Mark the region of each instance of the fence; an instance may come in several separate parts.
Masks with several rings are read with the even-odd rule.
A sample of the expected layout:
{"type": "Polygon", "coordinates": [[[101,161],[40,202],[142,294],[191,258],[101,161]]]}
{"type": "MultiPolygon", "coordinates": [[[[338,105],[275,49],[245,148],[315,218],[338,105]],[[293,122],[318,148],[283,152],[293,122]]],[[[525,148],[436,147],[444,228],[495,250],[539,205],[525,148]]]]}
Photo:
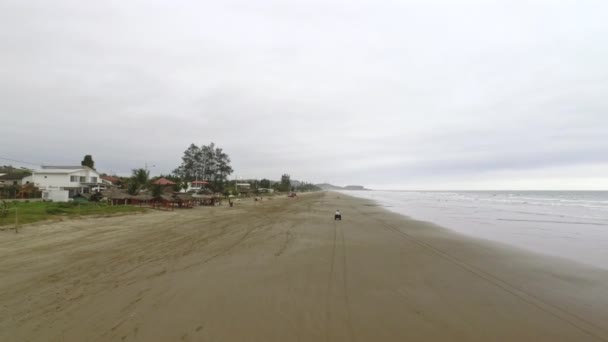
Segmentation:
{"type": "Polygon", "coordinates": [[[36,200],[42,200],[42,192],[39,191],[35,192],[22,193],[10,191],[6,189],[2,188],[0,188],[0,200],[7,200],[14,201],[12,200],[22,201],[31,200],[29,201],[36,200]]]}

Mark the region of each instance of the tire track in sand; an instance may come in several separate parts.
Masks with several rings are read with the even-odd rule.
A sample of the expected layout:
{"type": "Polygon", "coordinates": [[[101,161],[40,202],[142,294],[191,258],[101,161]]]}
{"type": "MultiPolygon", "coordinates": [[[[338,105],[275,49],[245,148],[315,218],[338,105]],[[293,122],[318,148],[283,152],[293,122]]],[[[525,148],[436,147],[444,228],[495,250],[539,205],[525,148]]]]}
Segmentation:
{"type": "MultiPolygon", "coordinates": [[[[345,305],[347,313],[347,324],[349,332],[350,337],[350,341],[355,341],[355,336],[352,321],[352,313],[350,301],[348,281],[348,272],[347,263],[346,246],[344,233],[344,229],[340,223],[340,230],[341,234],[342,253],[343,285],[343,289],[345,305]]],[[[334,220],[334,226],[338,225],[334,220]]]]}
{"type": "Polygon", "coordinates": [[[331,252],[330,263],[330,269],[328,277],[326,294],[325,313],[326,326],[325,333],[325,338],[326,342],[330,341],[331,322],[332,318],[331,313],[331,300],[333,289],[334,268],[335,260],[336,249],[337,233],[337,229],[336,224],[334,221],[333,230],[333,235],[331,252]]]}
{"type": "Polygon", "coordinates": [[[344,234],[344,228],[334,220],[333,225],[333,234],[330,270],[328,278],[326,302],[326,341],[331,341],[332,311],[331,301],[333,296],[334,286],[334,280],[339,281],[339,279],[334,279],[336,274],[336,263],[338,263],[341,267],[341,289],[344,302],[344,306],[346,313],[345,322],[348,332],[350,341],[355,341],[355,336],[352,321],[352,312],[351,308],[348,281],[348,273],[346,247],[346,240],[344,234]],[[342,257],[336,256],[338,252],[338,244],[340,244],[342,257]]]}

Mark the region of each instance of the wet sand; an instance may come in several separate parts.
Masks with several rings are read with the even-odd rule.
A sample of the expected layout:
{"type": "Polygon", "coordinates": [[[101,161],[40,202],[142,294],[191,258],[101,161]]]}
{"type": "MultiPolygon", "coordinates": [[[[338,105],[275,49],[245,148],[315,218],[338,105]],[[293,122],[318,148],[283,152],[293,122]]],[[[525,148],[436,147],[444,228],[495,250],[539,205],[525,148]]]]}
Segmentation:
{"type": "Polygon", "coordinates": [[[608,341],[608,272],[459,235],[445,229],[392,214],[370,202],[330,192],[304,195],[297,199],[278,198],[256,203],[250,200],[237,203],[236,207],[199,208],[107,218],[84,219],[26,226],[17,234],[8,231],[0,232],[0,341],[433,341],[608,341]],[[333,221],[334,210],[341,209],[344,221],[333,221]]]}

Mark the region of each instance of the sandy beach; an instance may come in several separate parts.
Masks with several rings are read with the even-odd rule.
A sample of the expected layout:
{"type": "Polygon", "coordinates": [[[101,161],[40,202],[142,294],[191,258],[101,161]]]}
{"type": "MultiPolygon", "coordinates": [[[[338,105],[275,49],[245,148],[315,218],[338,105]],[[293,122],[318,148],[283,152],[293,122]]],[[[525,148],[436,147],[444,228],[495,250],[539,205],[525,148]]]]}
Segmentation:
{"type": "Polygon", "coordinates": [[[433,225],[390,213],[368,201],[330,192],[302,195],[297,199],[279,198],[257,202],[250,200],[238,202],[235,207],[206,207],[105,218],[90,218],[26,226],[17,234],[11,231],[0,232],[0,341],[425,341],[608,341],[608,272],[555,258],[542,256],[482,240],[466,237],[433,225]],[[341,209],[343,221],[333,221],[333,211],[341,209]]]}

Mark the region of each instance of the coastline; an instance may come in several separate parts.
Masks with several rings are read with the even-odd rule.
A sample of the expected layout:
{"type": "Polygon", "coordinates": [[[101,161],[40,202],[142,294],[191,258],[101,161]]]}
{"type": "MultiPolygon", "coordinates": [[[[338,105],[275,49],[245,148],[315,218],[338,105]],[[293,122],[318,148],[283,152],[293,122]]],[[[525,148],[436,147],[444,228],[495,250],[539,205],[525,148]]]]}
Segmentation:
{"type": "Polygon", "coordinates": [[[0,322],[0,340],[118,340],[139,341],[189,340],[264,341],[370,341],[447,340],[460,341],[515,340],[559,341],[608,340],[608,330],[602,326],[608,317],[608,271],[532,253],[470,237],[430,224],[392,213],[370,201],[334,192],[304,194],[297,199],[277,198],[259,203],[244,201],[234,207],[204,208],[130,216],[59,222],[24,229],[20,234],[0,233],[0,269],[4,280],[0,285],[3,316],[10,318],[0,322]],[[342,211],[343,221],[332,221],[335,209],[342,211]]]}
{"type": "Polygon", "coordinates": [[[374,191],[373,193],[365,192],[353,192],[348,194],[356,197],[370,199],[393,212],[422,221],[430,222],[453,231],[478,239],[501,243],[532,252],[569,260],[608,270],[608,192],[520,191],[452,191],[433,192],[427,191],[374,191]]]}

